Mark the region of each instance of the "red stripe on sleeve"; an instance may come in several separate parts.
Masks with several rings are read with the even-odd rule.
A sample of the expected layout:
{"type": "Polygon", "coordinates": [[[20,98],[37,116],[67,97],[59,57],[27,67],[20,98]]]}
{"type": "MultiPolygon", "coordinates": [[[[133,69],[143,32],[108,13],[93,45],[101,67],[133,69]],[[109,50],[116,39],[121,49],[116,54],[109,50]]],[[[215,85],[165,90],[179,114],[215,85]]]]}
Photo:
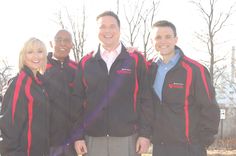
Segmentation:
{"type": "Polygon", "coordinates": [[[25,89],[26,95],[28,99],[28,128],[27,137],[28,141],[27,148],[27,152],[28,156],[30,156],[30,152],[32,140],[32,133],[31,129],[32,125],[33,113],[33,98],[30,92],[30,88],[32,83],[32,79],[30,78],[29,78],[26,83],[25,89]]]}
{"type": "Polygon", "coordinates": [[[138,58],[137,54],[133,53],[130,53],[130,55],[135,61],[135,86],[133,98],[134,104],[133,102],[134,112],[136,112],[137,106],[136,107],[137,103],[137,96],[139,87],[138,80],[137,72],[138,64],[138,58]]]}
{"type": "Polygon", "coordinates": [[[50,69],[52,66],[52,64],[48,63],[46,67],[46,70],[50,69]]]}
{"type": "Polygon", "coordinates": [[[22,83],[23,80],[26,74],[24,73],[26,72],[21,71],[23,72],[20,72],[19,76],[16,82],[14,93],[13,97],[12,110],[12,124],[14,124],[14,119],[16,107],[17,102],[20,90],[22,83]]]}
{"type": "Polygon", "coordinates": [[[185,69],[187,73],[186,76],[186,84],[185,99],[184,109],[185,115],[185,134],[188,141],[190,141],[189,136],[189,103],[188,99],[190,92],[190,88],[192,81],[192,71],[191,67],[187,64],[183,62],[182,61],[182,65],[185,69]]]}
{"type": "Polygon", "coordinates": [[[77,69],[77,66],[75,62],[70,61],[68,64],[68,66],[69,66],[74,69],[77,69]]]}
{"type": "Polygon", "coordinates": [[[204,85],[209,99],[211,102],[211,96],[209,90],[208,83],[207,85],[206,77],[204,71],[204,66],[199,63],[198,62],[191,59],[185,56],[184,59],[192,63],[198,67],[200,69],[201,75],[203,82],[204,85]]]}
{"type": "Polygon", "coordinates": [[[82,69],[82,73],[83,73],[82,78],[83,84],[86,86],[84,87],[88,87],[87,84],[86,79],[85,81],[84,73],[85,63],[93,56],[93,52],[92,52],[83,58],[81,63],[82,69]]]}

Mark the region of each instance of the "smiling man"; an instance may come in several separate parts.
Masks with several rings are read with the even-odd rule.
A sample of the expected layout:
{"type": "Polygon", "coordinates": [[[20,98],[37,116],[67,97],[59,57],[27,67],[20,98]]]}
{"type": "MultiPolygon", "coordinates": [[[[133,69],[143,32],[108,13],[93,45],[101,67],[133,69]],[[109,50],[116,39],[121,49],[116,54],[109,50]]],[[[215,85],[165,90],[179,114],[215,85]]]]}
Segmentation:
{"type": "Polygon", "coordinates": [[[55,36],[53,42],[51,42],[51,46],[54,50],[54,52],[48,52],[48,61],[47,68],[45,74],[45,79],[46,87],[50,100],[50,144],[50,156],[66,156],[68,155],[73,156],[75,153],[73,146],[74,145],[70,146],[70,142],[69,137],[71,129],[73,125],[73,109],[71,106],[70,98],[73,88],[73,83],[75,75],[75,72],[77,68],[77,63],[69,59],[69,53],[73,47],[72,36],[68,31],[63,29],[58,31],[55,36]]]}
{"type": "Polygon", "coordinates": [[[171,22],[163,20],[155,23],[152,28],[152,40],[153,46],[160,57],[149,62],[149,70],[151,86],[149,87],[153,89],[153,99],[155,111],[154,115],[153,148],[153,156],[188,156],[192,155],[197,156],[206,156],[206,148],[213,143],[215,134],[217,134],[219,122],[219,109],[215,97],[215,93],[208,70],[202,65],[196,61],[185,56],[183,52],[176,44],[178,40],[176,28],[171,22]]]}
{"type": "Polygon", "coordinates": [[[79,69],[75,79],[75,94],[74,106],[82,106],[77,109],[78,115],[83,110],[78,117],[78,120],[83,119],[82,121],[78,121],[74,132],[75,147],[78,154],[89,156],[137,156],[147,151],[150,143],[149,139],[151,130],[150,129],[150,124],[152,117],[152,108],[151,95],[148,90],[147,79],[147,70],[143,56],[139,52],[128,53],[125,46],[120,42],[120,21],[117,15],[110,11],[105,11],[97,17],[97,22],[99,45],[97,51],[95,51],[82,58],[79,64],[79,69]]]}

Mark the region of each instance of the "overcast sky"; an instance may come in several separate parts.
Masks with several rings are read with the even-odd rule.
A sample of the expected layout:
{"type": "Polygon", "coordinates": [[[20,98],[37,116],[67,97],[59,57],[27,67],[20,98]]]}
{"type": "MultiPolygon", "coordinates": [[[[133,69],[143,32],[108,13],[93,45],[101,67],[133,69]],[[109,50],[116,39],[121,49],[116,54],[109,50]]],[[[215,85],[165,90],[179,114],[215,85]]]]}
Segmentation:
{"type": "MultiPolygon", "coordinates": [[[[1,45],[0,56],[1,58],[7,58],[9,64],[14,66],[17,68],[19,52],[24,42],[30,37],[37,37],[45,42],[49,46],[49,41],[53,38],[55,33],[60,28],[52,20],[56,18],[55,13],[59,10],[66,7],[71,11],[75,10],[79,8],[76,0],[8,0],[0,2],[0,18],[1,22],[0,31],[0,41],[1,45]]],[[[158,19],[164,19],[169,20],[176,25],[179,38],[178,44],[186,53],[188,55],[193,58],[199,59],[200,54],[204,57],[206,53],[196,51],[196,46],[198,46],[193,39],[194,32],[200,29],[202,26],[203,21],[201,21],[200,13],[196,11],[196,8],[186,0],[161,0],[160,7],[159,5],[158,19]]],[[[86,10],[88,14],[89,29],[93,30],[96,15],[105,10],[113,10],[115,6],[115,0],[86,0],[86,10]]],[[[236,15],[229,21],[229,27],[221,34],[222,39],[229,40],[222,50],[223,54],[231,51],[232,46],[236,46],[236,15]]],[[[88,37],[91,42],[91,46],[86,50],[90,51],[96,44],[96,34],[90,33],[88,37]]],[[[219,6],[223,8],[228,8],[227,4],[232,4],[232,2],[236,0],[219,0],[224,2],[219,6]],[[225,2],[225,7],[223,6],[225,2]]],[[[128,0],[120,0],[120,4],[125,2],[128,0]]],[[[147,0],[146,3],[147,3],[152,1],[147,0]]]]}

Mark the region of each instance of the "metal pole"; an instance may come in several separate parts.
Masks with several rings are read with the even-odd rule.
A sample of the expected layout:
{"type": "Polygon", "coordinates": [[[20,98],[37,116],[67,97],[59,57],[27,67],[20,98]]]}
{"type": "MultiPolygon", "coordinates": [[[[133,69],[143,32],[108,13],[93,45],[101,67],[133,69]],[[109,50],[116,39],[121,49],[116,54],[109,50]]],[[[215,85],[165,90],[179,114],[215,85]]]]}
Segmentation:
{"type": "Polygon", "coordinates": [[[231,84],[232,86],[234,82],[235,72],[235,64],[234,66],[235,60],[235,48],[233,45],[232,50],[231,63],[231,84]]]}

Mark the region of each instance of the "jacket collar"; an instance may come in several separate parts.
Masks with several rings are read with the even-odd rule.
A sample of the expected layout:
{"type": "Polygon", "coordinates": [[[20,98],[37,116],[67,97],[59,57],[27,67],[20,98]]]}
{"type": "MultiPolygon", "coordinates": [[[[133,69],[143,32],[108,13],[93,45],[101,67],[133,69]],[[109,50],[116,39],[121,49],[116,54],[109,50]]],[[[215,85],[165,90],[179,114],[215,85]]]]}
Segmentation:
{"type": "MultiPolygon", "coordinates": [[[[48,62],[53,63],[61,63],[61,61],[56,59],[53,57],[53,53],[51,52],[49,52],[47,58],[48,58],[48,62]]],[[[64,63],[70,62],[68,61],[70,60],[69,56],[67,56],[64,61],[64,63]]]]}
{"type": "MultiPolygon", "coordinates": [[[[117,58],[117,59],[121,59],[128,58],[126,57],[130,55],[129,54],[126,49],[126,48],[123,44],[122,42],[121,45],[121,51],[117,58]]],[[[96,61],[97,60],[101,60],[102,58],[100,52],[100,46],[102,45],[99,44],[98,48],[96,52],[96,53],[93,54],[93,55],[96,61]]]]}
{"type": "MultiPolygon", "coordinates": [[[[180,59],[178,60],[180,60],[185,56],[181,48],[177,46],[175,46],[175,50],[178,50],[180,57],[180,59]]],[[[155,57],[153,58],[147,62],[150,62],[152,64],[156,64],[156,62],[157,62],[159,58],[157,57],[155,57]]]]}
{"type": "Polygon", "coordinates": [[[34,74],[33,73],[30,69],[30,68],[25,65],[24,65],[21,71],[23,71],[29,76],[32,78],[34,78],[34,74]]]}
{"type": "Polygon", "coordinates": [[[43,75],[38,72],[36,74],[36,78],[30,68],[25,65],[24,65],[21,71],[19,72],[25,72],[26,74],[27,75],[32,78],[32,81],[33,79],[36,83],[41,84],[43,83],[41,81],[43,76],[41,76],[43,75]]]}
{"type": "Polygon", "coordinates": [[[175,49],[178,49],[180,55],[180,59],[181,59],[185,56],[181,48],[177,46],[175,46],[175,49]]]}

